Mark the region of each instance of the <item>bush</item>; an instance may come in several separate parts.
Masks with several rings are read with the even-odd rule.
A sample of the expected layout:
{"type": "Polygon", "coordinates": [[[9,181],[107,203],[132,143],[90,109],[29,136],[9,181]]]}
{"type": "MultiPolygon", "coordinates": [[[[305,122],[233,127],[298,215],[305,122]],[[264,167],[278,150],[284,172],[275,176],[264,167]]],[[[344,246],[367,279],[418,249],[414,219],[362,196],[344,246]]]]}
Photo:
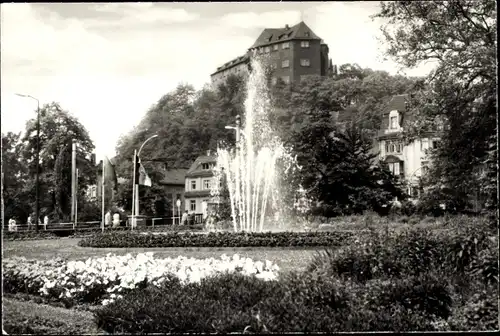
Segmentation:
{"type": "Polygon", "coordinates": [[[204,234],[182,233],[168,233],[155,235],[151,234],[141,234],[128,232],[126,233],[107,233],[95,235],[83,239],[79,242],[79,246],[88,247],[121,247],[125,248],[134,247],[140,247],[144,248],[151,247],[277,247],[294,246],[298,247],[311,246],[339,246],[345,243],[352,237],[352,233],[344,232],[278,232],[250,233],[244,232],[240,233],[222,232],[204,234]]]}
{"type": "Polygon", "coordinates": [[[399,234],[386,233],[373,231],[365,235],[358,235],[358,239],[352,244],[336,251],[330,250],[316,255],[313,262],[310,266],[309,270],[343,278],[364,281],[376,278],[389,278],[423,274],[431,270],[445,274],[472,274],[482,281],[493,282],[498,281],[498,250],[495,246],[495,239],[492,240],[478,227],[455,233],[436,233],[426,230],[406,230],[399,234]]]}
{"type": "Polygon", "coordinates": [[[328,277],[302,273],[292,273],[279,281],[263,281],[255,278],[229,274],[205,279],[198,283],[182,286],[176,281],[171,281],[165,284],[164,288],[147,288],[129,293],[122,299],[100,309],[95,312],[98,325],[109,333],[121,333],[213,332],[218,333],[243,332],[285,332],[386,331],[430,330],[433,313],[445,317],[449,308],[449,296],[444,285],[435,279],[421,277],[401,280],[394,284],[371,284],[356,288],[328,277]]]}

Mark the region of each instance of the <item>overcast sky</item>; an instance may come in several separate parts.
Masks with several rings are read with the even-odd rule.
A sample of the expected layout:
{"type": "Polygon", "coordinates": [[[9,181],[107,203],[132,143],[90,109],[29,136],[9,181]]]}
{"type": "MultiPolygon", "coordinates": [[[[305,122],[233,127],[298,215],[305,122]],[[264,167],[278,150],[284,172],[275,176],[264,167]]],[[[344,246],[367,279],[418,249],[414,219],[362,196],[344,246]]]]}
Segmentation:
{"type": "MultiPolygon", "coordinates": [[[[331,58],[334,64],[357,63],[361,66],[395,73],[401,70],[393,63],[383,60],[383,45],[378,41],[380,22],[370,20],[370,16],[378,11],[378,2],[296,2],[284,3],[100,3],[70,4],[59,3],[45,4],[1,4],[1,131],[23,131],[27,120],[35,115],[36,101],[18,97],[15,93],[29,94],[39,99],[42,104],[55,101],[79,119],[89,132],[95,144],[98,160],[104,155],[113,156],[118,137],[136,125],[150,106],[181,82],[187,82],[199,88],[210,81],[210,75],[219,66],[237,56],[244,54],[265,27],[276,28],[298,23],[302,18],[309,27],[329,45],[331,58]]],[[[403,72],[409,75],[425,75],[430,69],[429,65],[403,72]]]]}

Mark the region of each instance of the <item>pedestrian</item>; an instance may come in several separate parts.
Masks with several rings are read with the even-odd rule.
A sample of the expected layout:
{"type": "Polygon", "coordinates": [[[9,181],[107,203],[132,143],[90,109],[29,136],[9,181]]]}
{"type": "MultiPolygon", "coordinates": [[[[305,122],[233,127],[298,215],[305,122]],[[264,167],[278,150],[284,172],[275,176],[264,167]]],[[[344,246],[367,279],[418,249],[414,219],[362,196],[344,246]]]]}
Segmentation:
{"type": "Polygon", "coordinates": [[[47,228],[48,223],[49,225],[49,218],[46,214],[44,217],[44,225],[46,231],[47,228]]]}
{"type": "Polygon", "coordinates": [[[181,221],[181,225],[187,225],[188,219],[188,212],[187,210],[183,213],[181,221]]]}
{"type": "Polygon", "coordinates": [[[105,215],[105,226],[110,226],[111,224],[111,213],[109,210],[105,215]]]}
{"type": "Polygon", "coordinates": [[[119,227],[120,225],[120,215],[119,213],[115,213],[113,216],[113,228],[119,227]]]}
{"type": "Polygon", "coordinates": [[[31,230],[32,228],[32,218],[30,214],[27,219],[28,230],[31,230]]]}
{"type": "Polygon", "coordinates": [[[14,232],[12,231],[17,231],[16,224],[16,222],[14,218],[11,218],[8,223],[9,223],[8,227],[8,231],[14,232]]]}

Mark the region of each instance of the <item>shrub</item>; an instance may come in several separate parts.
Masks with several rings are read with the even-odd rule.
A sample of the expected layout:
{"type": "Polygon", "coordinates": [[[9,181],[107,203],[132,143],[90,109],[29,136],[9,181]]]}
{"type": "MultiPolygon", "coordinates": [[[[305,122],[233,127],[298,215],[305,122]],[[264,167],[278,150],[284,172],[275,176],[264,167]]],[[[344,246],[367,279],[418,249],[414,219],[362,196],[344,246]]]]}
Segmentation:
{"type": "Polygon", "coordinates": [[[488,287],[490,288],[485,288],[470,296],[468,298],[464,304],[457,307],[449,320],[450,327],[454,330],[464,331],[477,330],[498,330],[499,324],[498,287],[488,287]]]}
{"type": "Polygon", "coordinates": [[[434,330],[431,324],[433,316],[447,316],[450,302],[444,283],[432,278],[416,277],[391,283],[372,282],[355,287],[351,284],[340,282],[330,277],[305,273],[291,273],[279,281],[265,282],[256,278],[227,274],[204,279],[200,282],[181,287],[179,282],[172,281],[164,284],[163,288],[147,288],[128,293],[121,299],[94,312],[98,325],[108,332],[117,333],[213,332],[219,333],[242,332],[294,332],[377,331],[434,330]]]}
{"type": "Polygon", "coordinates": [[[352,237],[352,233],[344,232],[277,232],[251,233],[211,232],[207,234],[177,233],[172,232],[159,235],[131,233],[107,233],[95,235],[83,239],[79,242],[79,246],[88,247],[144,247],[142,248],[151,247],[273,247],[296,246],[339,246],[345,243],[352,237]]]}
{"type": "Polygon", "coordinates": [[[365,281],[375,278],[389,278],[423,274],[431,270],[445,274],[474,274],[486,281],[493,282],[497,281],[498,267],[498,253],[494,245],[494,240],[490,240],[479,228],[474,228],[455,233],[436,233],[426,230],[406,230],[398,234],[379,232],[374,231],[365,235],[358,235],[358,239],[351,244],[336,251],[330,251],[317,254],[308,270],[360,281],[365,281]]]}

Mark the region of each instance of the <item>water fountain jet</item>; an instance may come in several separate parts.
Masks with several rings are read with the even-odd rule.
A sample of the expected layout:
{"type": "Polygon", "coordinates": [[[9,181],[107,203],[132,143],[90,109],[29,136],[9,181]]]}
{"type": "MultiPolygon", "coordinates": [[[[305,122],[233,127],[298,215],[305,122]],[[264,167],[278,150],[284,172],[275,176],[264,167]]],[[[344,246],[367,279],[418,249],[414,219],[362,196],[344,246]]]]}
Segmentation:
{"type": "MultiPolygon", "coordinates": [[[[241,131],[238,118],[236,127],[229,126],[225,128],[236,129],[236,153],[226,149],[218,149],[218,160],[217,167],[218,175],[225,174],[224,180],[227,184],[234,231],[238,232],[242,231],[263,232],[265,219],[277,205],[276,199],[279,198],[280,188],[277,173],[283,173],[291,163],[290,156],[270,126],[269,115],[272,111],[267,83],[262,62],[254,56],[251,60],[251,70],[247,84],[247,95],[245,103],[245,114],[243,120],[243,129],[241,131]]],[[[216,185],[213,195],[218,195],[218,182],[216,185]]]]}

